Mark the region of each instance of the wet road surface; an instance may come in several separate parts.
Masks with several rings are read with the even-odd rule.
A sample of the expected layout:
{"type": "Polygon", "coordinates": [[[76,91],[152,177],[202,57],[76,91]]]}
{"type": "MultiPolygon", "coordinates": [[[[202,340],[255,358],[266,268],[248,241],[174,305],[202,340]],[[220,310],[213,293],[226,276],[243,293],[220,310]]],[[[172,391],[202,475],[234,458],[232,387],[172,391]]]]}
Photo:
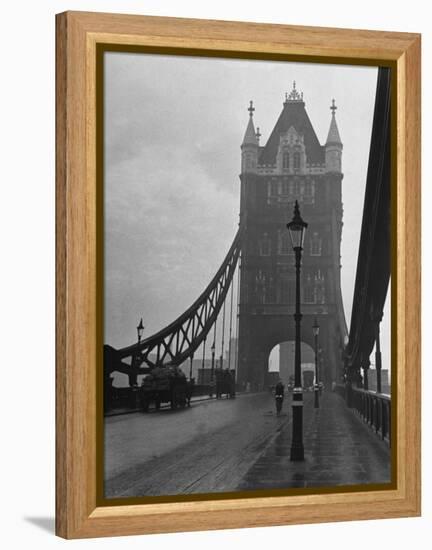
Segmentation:
{"type": "Polygon", "coordinates": [[[269,442],[288,421],[286,413],[276,418],[274,410],[274,399],[269,393],[240,395],[235,399],[212,400],[196,403],[189,409],[173,411],[168,409],[147,414],[138,413],[105,419],[105,487],[106,497],[147,496],[211,492],[224,492],[234,490],[269,442]]]}
{"type": "Polygon", "coordinates": [[[313,409],[313,393],[304,393],[304,438],[305,462],[290,462],[291,428],[291,395],[286,396],[281,417],[277,417],[274,410],[274,399],[269,393],[240,395],[235,399],[212,400],[196,403],[189,409],[173,411],[168,409],[147,414],[137,413],[105,419],[106,450],[105,471],[105,494],[107,498],[117,497],[148,496],[239,491],[262,489],[314,487],[383,483],[390,482],[390,452],[387,444],[381,441],[346,405],[342,398],[335,394],[323,392],[319,409],[313,409]]]}

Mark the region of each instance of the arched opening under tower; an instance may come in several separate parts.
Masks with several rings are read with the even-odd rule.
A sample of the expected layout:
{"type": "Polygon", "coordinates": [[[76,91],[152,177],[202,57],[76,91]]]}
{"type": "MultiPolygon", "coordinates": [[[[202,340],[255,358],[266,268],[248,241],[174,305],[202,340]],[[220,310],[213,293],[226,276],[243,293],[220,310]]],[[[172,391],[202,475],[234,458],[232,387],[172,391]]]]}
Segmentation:
{"type": "MultiPolygon", "coordinates": [[[[295,341],[286,341],[278,344],[273,347],[269,354],[268,361],[267,381],[269,386],[274,385],[280,378],[285,386],[294,385],[295,351],[295,341]]],[[[313,386],[315,375],[315,353],[312,347],[305,342],[301,342],[301,369],[302,387],[307,388],[313,386]]]]}

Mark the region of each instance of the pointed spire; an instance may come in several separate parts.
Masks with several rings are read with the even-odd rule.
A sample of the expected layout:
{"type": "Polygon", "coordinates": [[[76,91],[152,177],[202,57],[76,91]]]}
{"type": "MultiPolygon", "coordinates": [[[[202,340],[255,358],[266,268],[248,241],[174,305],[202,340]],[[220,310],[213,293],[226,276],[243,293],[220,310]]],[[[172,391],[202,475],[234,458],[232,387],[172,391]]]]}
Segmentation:
{"type": "Polygon", "coordinates": [[[253,145],[258,146],[258,140],[253,121],[253,112],[256,110],[253,106],[253,101],[251,100],[248,108],[249,114],[249,119],[246,131],[244,137],[242,145],[253,145]]]}
{"type": "Polygon", "coordinates": [[[335,116],[335,112],[337,109],[334,98],[332,101],[332,105],[329,107],[332,112],[332,116],[329,130],[326,142],[326,145],[333,144],[338,144],[342,145],[342,144],[335,116]]]}

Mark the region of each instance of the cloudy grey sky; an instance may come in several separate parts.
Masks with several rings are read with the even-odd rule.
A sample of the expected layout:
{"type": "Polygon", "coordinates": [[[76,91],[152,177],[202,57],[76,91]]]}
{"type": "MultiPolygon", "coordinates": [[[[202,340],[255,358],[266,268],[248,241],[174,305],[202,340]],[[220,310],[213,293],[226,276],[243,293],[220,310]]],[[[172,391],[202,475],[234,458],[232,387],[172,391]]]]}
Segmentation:
{"type": "Polygon", "coordinates": [[[293,79],[304,94],[306,109],[321,143],[325,142],[330,122],[330,99],[335,98],[338,108],[336,116],[343,145],[343,185],[344,221],[342,245],[342,290],[348,326],[350,320],[377,74],[376,68],[278,62],[195,58],[141,54],[105,53],[105,342],[120,348],[135,341],[137,321],[143,316],[146,337],[163,327],[186,309],[206,286],[223,260],[237,229],[239,205],[240,145],[247,125],[249,100],[253,99],[255,108],[254,121],[262,133],[261,143],[265,144],[281,111],[285,92],[291,90],[293,79]]]}

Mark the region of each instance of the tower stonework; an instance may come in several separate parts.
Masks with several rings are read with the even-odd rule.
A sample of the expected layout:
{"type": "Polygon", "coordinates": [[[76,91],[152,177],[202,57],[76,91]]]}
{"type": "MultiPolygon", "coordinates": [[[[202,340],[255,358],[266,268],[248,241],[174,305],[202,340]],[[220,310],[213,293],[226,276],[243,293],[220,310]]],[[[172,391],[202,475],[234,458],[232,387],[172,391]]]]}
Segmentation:
{"type": "Polygon", "coordinates": [[[326,145],[320,144],[306,111],[303,95],[298,92],[294,84],[292,92],[286,95],[282,111],[266,144],[260,147],[259,140],[260,134],[254,129],[252,101],[249,108],[249,119],[241,150],[242,160],[241,165],[240,222],[244,229],[241,259],[239,317],[238,369],[237,378],[240,387],[250,382],[251,388],[260,390],[265,387],[269,355],[275,345],[294,339],[295,277],[294,254],[286,225],[292,218],[295,199],[299,202],[302,217],[308,224],[302,258],[301,281],[302,341],[314,348],[313,324],[316,316],[320,325],[319,345],[322,350],[321,380],[328,384],[340,377],[342,370],[342,351],[347,332],[340,285],[340,250],[342,230],[342,145],[336,121],[334,99],[331,107],[332,113],[326,145]]]}

